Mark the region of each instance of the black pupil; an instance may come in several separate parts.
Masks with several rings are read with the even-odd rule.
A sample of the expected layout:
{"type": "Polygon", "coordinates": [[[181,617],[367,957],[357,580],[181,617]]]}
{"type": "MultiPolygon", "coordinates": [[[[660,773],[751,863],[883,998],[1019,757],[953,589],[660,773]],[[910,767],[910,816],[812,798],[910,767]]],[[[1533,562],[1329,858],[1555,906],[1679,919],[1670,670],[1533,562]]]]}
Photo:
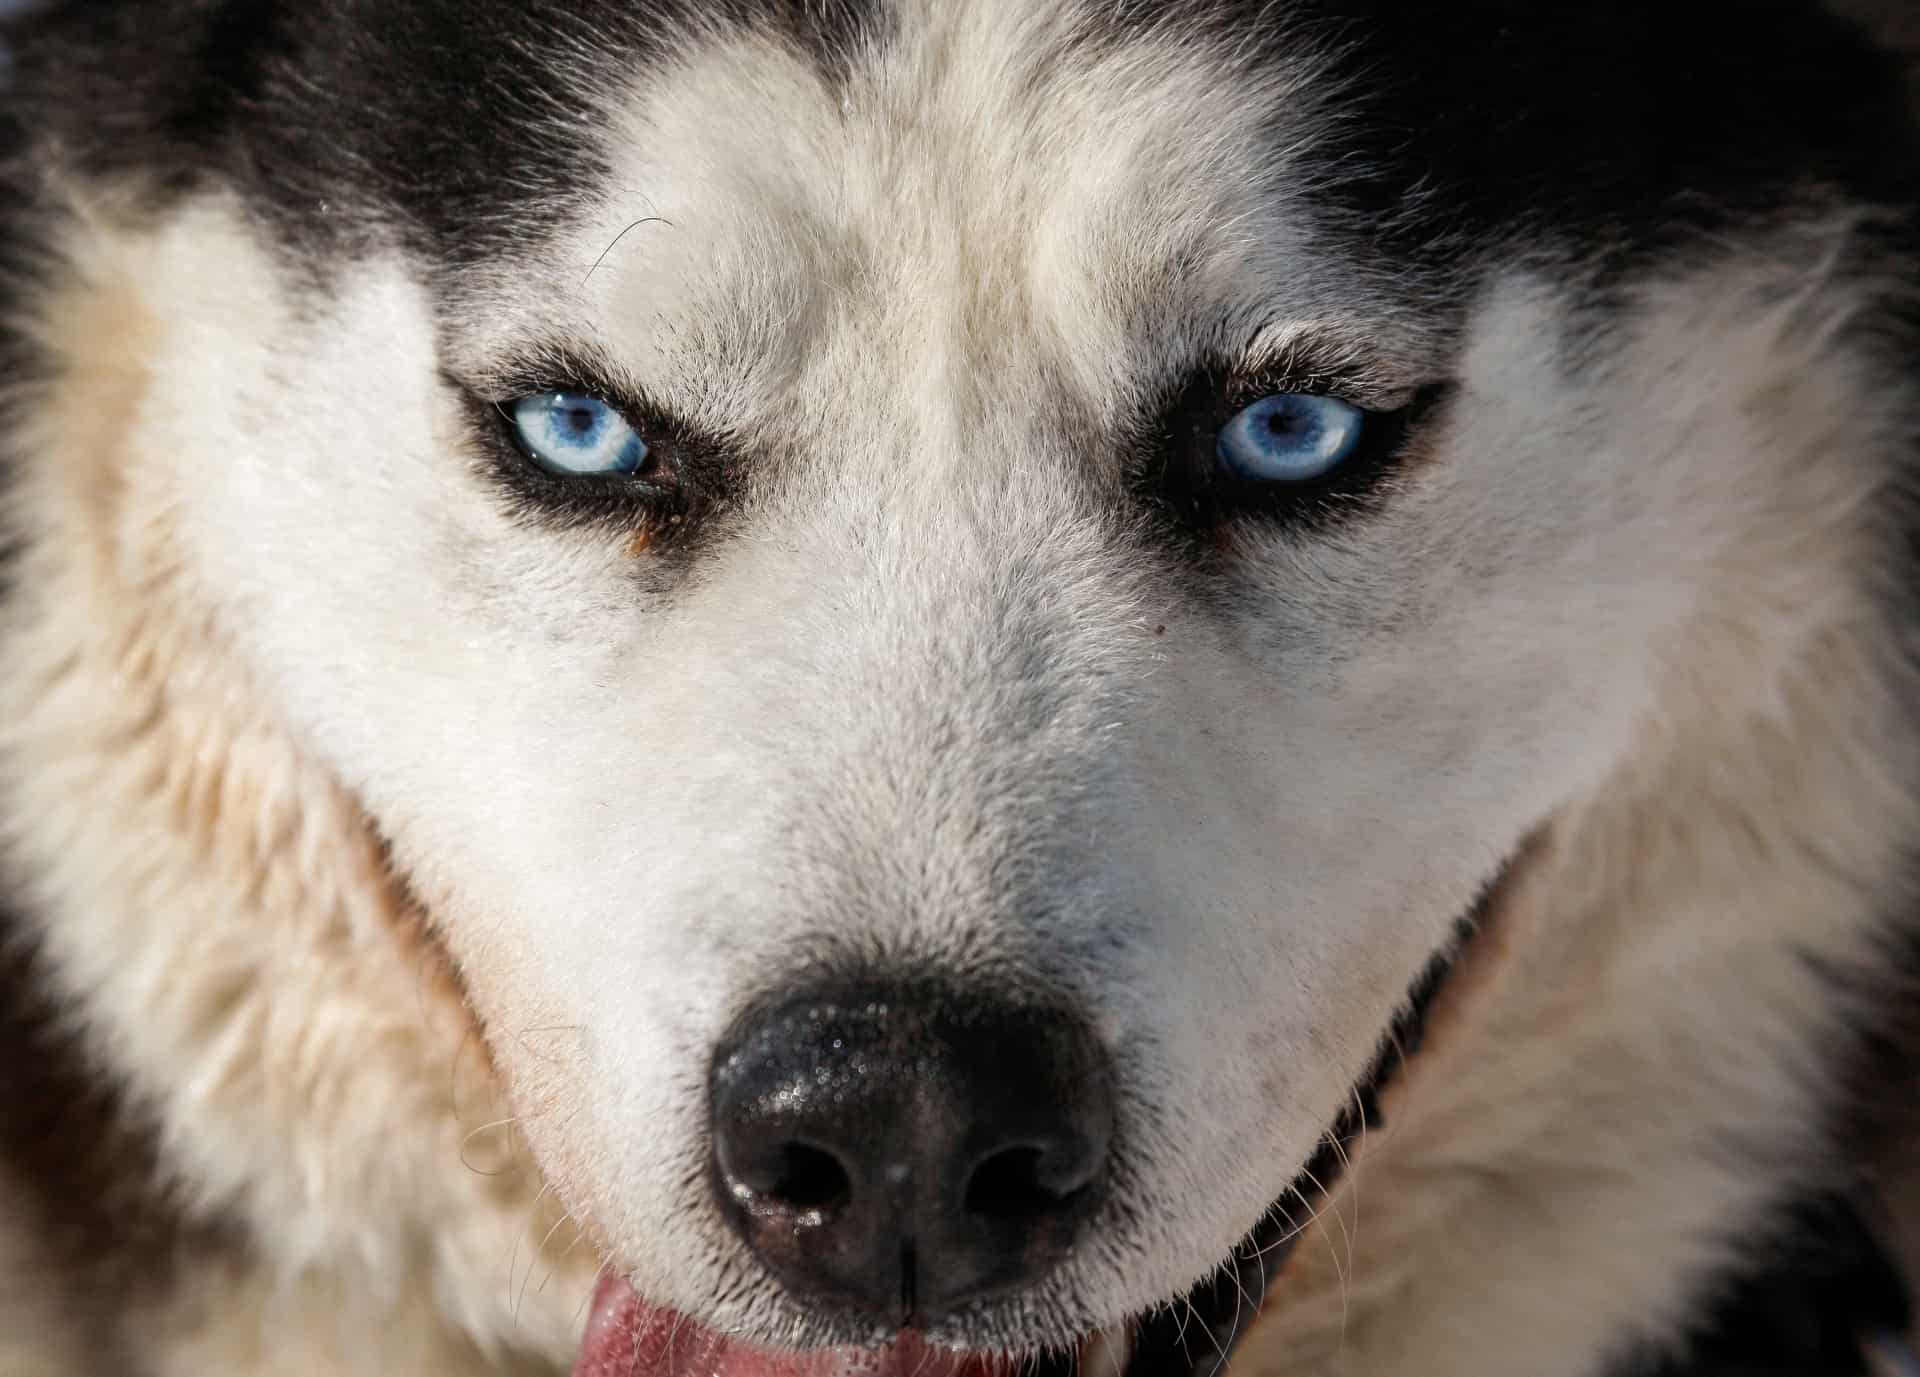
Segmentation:
{"type": "Polygon", "coordinates": [[[593,410],[583,407],[576,407],[567,410],[567,424],[576,434],[583,435],[590,433],[595,427],[597,418],[593,410]]]}

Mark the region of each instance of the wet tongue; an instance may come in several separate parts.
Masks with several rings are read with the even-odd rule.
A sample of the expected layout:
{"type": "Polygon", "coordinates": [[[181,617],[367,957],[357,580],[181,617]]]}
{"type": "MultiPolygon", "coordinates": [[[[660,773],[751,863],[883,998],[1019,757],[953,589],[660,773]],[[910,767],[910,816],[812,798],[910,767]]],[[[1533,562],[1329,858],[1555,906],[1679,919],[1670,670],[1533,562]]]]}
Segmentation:
{"type": "Polygon", "coordinates": [[[884,1348],[847,1348],[788,1353],[754,1347],[696,1324],[682,1314],[645,1304],[627,1283],[610,1276],[602,1279],[596,1293],[583,1342],[572,1377],[1003,1377],[1011,1368],[988,1357],[930,1347],[909,1331],[884,1348]]]}

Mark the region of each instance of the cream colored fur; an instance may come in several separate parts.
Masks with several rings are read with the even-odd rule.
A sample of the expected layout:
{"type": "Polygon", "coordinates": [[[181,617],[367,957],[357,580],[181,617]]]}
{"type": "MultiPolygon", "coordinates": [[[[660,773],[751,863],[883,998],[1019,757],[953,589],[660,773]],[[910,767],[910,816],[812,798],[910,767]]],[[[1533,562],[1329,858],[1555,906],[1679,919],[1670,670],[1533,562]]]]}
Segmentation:
{"type": "Polygon", "coordinates": [[[1879,513],[1911,407],[1850,326],[1866,287],[1835,269],[1854,228],[1842,218],[1768,231],[1678,264],[1577,367],[1558,263],[1514,267],[1472,311],[1457,403],[1383,516],[1346,537],[1246,536],[1235,621],[1210,624],[1089,513],[1080,441],[1182,370],[1216,330],[1272,352],[1306,339],[1368,354],[1375,402],[1404,401],[1436,341],[1416,302],[1356,275],[1290,218],[1286,157],[1191,93],[1216,54],[1166,42],[1054,73],[1050,8],[905,6],[917,44],[836,96],[795,57],[753,39],[696,49],[603,112],[616,184],[555,244],[441,304],[403,250],[379,243],[314,297],[233,200],[206,193],[151,219],[100,187],[77,188],[32,322],[55,376],[24,399],[15,523],[28,545],[0,638],[0,771],[22,786],[4,825],[56,981],[98,1052],[156,1117],[169,1176],[194,1208],[242,1223],[254,1263],[208,1258],[138,1328],[162,1374],[540,1371],[567,1363],[599,1257],[566,1212],[654,1299],[766,1338],[795,1326],[699,1194],[701,1082],[713,1035],[790,944],[820,937],[938,959],[965,949],[1060,960],[1114,1039],[1146,1044],[1129,1104],[1157,1107],[1129,1183],[1153,1207],[1082,1249],[1041,1320],[1059,1331],[1118,1321],[1190,1283],[1241,1235],[1334,1118],[1412,976],[1505,853],[1538,834],[1476,976],[1276,1291],[1245,1372],[1587,1377],[1610,1344],[1669,1332],[1697,1280],[1780,1185],[1821,1171],[1811,1135],[1846,1012],[1804,959],[1870,979],[1883,904],[1919,820],[1909,682],[1876,595],[1891,556],[1879,513]],[[436,366],[484,383],[504,347],[557,339],[602,350],[626,379],[760,451],[809,464],[677,600],[651,597],[626,540],[528,530],[473,478],[478,449],[436,366]],[[1030,635],[1059,706],[1040,725],[999,679],[1011,625],[1030,635]],[[1066,857],[1017,914],[985,902],[996,863],[1066,857]],[[588,266],[638,212],[677,226],[588,266]],[[387,842],[432,917],[417,913],[387,870],[387,842]],[[1177,282],[1151,271],[1176,249],[1193,268],[1177,282]]]}
{"type": "Polygon", "coordinates": [[[1785,1183],[1844,1185],[1823,1131],[1846,1106],[1833,1080],[1872,1001],[1894,995],[1887,971],[1915,825],[1912,650],[1859,593],[1886,571],[1888,498],[1876,448],[1901,443],[1898,429],[1876,435],[1847,401],[1856,382],[1831,352],[1858,309],[1851,293],[1824,294],[1818,268],[1780,306],[1778,284],[1801,276],[1782,262],[1716,274],[1663,295],[1656,323],[1603,381],[1682,428],[1703,402],[1678,370],[1710,349],[1744,382],[1733,402],[1754,438],[1722,495],[1731,538],[1709,557],[1715,594],[1667,650],[1641,747],[1591,795],[1557,814],[1505,893],[1458,989],[1444,994],[1429,1052],[1414,1059],[1386,1107],[1387,1128],[1348,1146],[1353,1166],[1307,1228],[1235,1370],[1249,1374],[1471,1372],[1487,1377],[1581,1371],[1582,1356],[1685,1324],[1697,1282],[1739,1258],[1785,1183]]]}
{"type": "MultiPolygon", "coordinates": [[[[34,459],[15,517],[34,530],[4,632],[9,652],[0,680],[0,762],[28,787],[5,837],[45,914],[46,956],[103,1058],[121,1071],[159,1122],[172,1185],[196,1211],[242,1219],[261,1265],[237,1272],[216,1258],[135,1330],[163,1377],[285,1373],[545,1371],[570,1351],[597,1263],[542,1192],[480,1042],[414,914],[390,878],[364,814],[291,740],[229,652],[223,631],[180,590],[173,512],[141,490],[152,456],[141,434],[155,356],[195,323],[151,314],[155,273],[176,294],[224,285],[167,278],[165,241],[89,205],[63,245],[70,263],[46,284],[41,341],[58,373],[15,443],[34,459]]],[[[48,1325],[8,1331],[7,1342],[50,1345],[20,1370],[61,1372],[68,1335],[48,1325]]]]}

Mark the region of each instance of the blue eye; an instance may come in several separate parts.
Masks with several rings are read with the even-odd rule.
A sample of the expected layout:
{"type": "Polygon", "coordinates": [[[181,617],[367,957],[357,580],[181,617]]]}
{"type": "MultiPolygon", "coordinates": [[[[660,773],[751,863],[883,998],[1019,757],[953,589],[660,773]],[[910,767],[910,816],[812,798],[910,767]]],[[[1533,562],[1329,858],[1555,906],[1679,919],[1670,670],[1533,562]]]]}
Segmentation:
{"type": "Polygon", "coordinates": [[[1284,393],[1263,398],[1235,414],[1218,434],[1216,449],[1219,460],[1232,477],[1251,482],[1294,483],[1322,477],[1348,458],[1358,447],[1369,414],[1363,409],[1329,396],[1301,393],[1284,393]]]}
{"type": "Polygon", "coordinates": [[[583,393],[555,392],[530,395],[511,403],[509,413],[520,442],[539,466],[552,474],[570,476],[620,476],[636,473],[647,458],[648,446],[614,407],[583,393]]]}

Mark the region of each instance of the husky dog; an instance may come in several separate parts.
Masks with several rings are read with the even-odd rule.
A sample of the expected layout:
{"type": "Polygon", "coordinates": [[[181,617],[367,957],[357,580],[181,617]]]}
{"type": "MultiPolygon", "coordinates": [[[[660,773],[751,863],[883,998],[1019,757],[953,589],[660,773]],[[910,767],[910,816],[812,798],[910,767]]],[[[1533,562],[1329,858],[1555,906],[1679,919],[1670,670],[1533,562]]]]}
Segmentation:
{"type": "Polygon", "coordinates": [[[66,1377],[575,1373],[583,1377],[1187,1376],[1614,1377],[1655,1372],[1847,1374],[1901,1362],[1920,1250],[1920,221],[1912,19],[1777,0],[1452,0],[52,0],[11,27],[4,170],[4,592],[0,594],[0,1373],[66,1377]]]}

